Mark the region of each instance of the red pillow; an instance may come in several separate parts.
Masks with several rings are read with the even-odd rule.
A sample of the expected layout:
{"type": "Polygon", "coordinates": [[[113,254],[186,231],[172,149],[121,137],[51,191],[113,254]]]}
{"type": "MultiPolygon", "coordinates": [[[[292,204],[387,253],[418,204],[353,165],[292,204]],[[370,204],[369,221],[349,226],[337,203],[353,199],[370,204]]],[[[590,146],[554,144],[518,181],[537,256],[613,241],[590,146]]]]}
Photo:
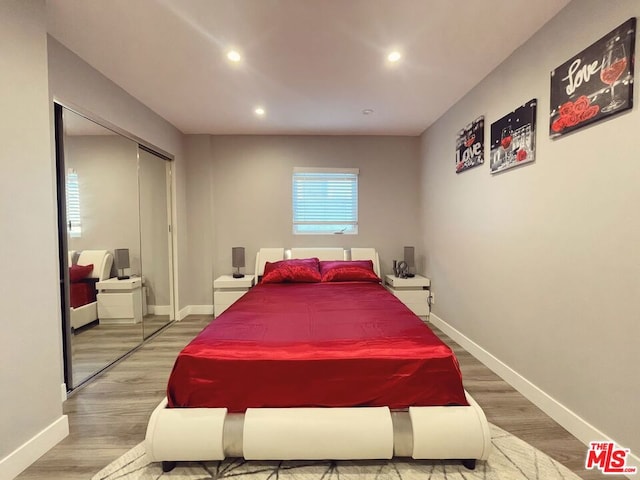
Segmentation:
{"type": "Polygon", "coordinates": [[[346,267],[351,266],[356,266],[364,268],[373,271],[373,264],[372,260],[353,260],[349,261],[341,260],[334,260],[330,261],[319,261],[319,269],[322,276],[328,271],[334,268],[346,267]]]}
{"type": "Polygon", "coordinates": [[[309,283],[320,282],[321,276],[318,267],[318,258],[311,258],[309,259],[302,259],[284,260],[276,262],[266,262],[264,272],[262,279],[262,283],[275,283],[292,282],[309,283]]]}
{"type": "Polygon", "coordinates": [[[380,280],[373,270],[373,264],[372,260],[361,260],[343,261],[337,260],[335,261],[320,261],[320,269],[323,282],[354,281],[358,281],[379,282],[380,280]]]}
{"type": "Polygon", "coordinates": [[[314,257],[314,258],[301,259],[297,259],[283,260],[275,262],[265,262],[264,275],[266,275],[271,271],[279,268],[283,266],[292,265],[290,266],[297,265],[306,266],[312,269],[319,271],[319,259],[314,257]]]}
{"type": "Polygon", "coordinates": [[[364,268],[360,266],[344,266],[342,267],[336,267],[329,270],[324,273],[321,280],[323,282],[346,282],[350,281],[371,282],[381,282],[380,278],[376,275],[372,269],[364,268]]]}
{"type": "Polygon", "coordinates": [[[69,267],[69,272],[70,282],[77,282],[85,278],[92,273],[94,267],[93,263],[85,266],[81,265],[73,265],[69,267]]]}

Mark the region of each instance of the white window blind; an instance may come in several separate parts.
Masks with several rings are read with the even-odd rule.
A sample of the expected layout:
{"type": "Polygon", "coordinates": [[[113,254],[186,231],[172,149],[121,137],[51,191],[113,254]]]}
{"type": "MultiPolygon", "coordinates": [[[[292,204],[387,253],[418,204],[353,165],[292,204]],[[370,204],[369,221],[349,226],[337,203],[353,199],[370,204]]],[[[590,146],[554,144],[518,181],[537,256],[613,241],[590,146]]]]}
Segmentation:
{"type": "Polygon", "coordinates": [[[356,234],[358,230],[358,169],[295,168],[293,175],[292,201],[293,209],[293,234],[356,234]]]}
{"type": "Polygon", "coordinates": [[[69,169],[66,181],[66,207],[68,232],[71,238],[77,238],[81,237],[82,230],[81,226],[80,203],[80,197],[78,176],[74,169],[69,169]]]}

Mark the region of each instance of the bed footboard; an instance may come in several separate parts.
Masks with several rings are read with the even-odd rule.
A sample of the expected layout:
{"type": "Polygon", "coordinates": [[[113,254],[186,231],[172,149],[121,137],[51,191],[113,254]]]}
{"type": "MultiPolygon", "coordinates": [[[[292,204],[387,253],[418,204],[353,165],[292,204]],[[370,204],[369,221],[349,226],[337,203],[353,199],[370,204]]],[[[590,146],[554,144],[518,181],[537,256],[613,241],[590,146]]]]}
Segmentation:
{"type": "Polygon", "coordinates": [[[165,398],[152,413],[148,426],[145,441],[146,452],[151,461],[165,462],[222,460],[226,457],[244,457],[251,460],[388,459],[394,456],[410,456],[416,459],[459,459],[467,461],[486,460],[491,452],[490,430],[485,415],[473,398],[466,393],[470,406],[458,407],[412,407],[407,411],[391,411],[385,407],[355,408],[324,408],[248,409],[245,414],[228,414],[226,408],[191,408],[169,409],[165,398]]]}
{"type": "Polygon", "coordinates": [[[147,456],[153,461],[178,461],[221,460],[225,458],[223,443],[223,431],[227,409],[223,408],[208,409],[202,408],[175,409],[167,408],[166,397],[155,409],[150,418],[146,433],[145,446],[147,456]]]}
{"type": "Polygon", "coordinates": [[[248,409],[244,417],[243,456],[249,460],[274,460],[373,459],[390,459],[393,455],[393,429],[390,411],[387,407],[371,407],[369,408],[308,408],[248,409]]]}
{"type": "Polygon", "coordinates": [[[481,408],[469,394],[465,392],[470,405],[466,407],[410,407],[409,412],[411,420],[413,435],[413,447],[411,456],[415,459],[441,459],[486,460],[491,452],[491,438],[487,420],[481,408]]]}

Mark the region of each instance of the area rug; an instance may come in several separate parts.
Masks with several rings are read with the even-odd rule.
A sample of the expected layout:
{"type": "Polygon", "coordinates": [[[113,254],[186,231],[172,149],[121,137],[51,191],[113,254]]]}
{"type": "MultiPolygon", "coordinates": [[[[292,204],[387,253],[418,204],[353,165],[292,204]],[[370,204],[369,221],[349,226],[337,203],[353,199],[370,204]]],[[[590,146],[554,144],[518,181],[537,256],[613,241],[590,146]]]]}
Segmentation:
{"type": "Polygon", "coordinates": [[[468,470],[457,461],[426,461],[407,459],[396,459],[388,461],[246,461],[242,459],[228,459],[220,461],[178,463],[175,469],[163,474],[160,463],[150,463],[146,456],[143,443],[139,444],[95,475],[92,480],[149,480],[154,479],[183,480],[227,479],[232,478],[258,480],[462,480],[534,480],[580,480],[578,476],[545,454],[516,437],[495,426],[490,424],[493,450],[487,462],[478,462],[476,470],[468,470]]]}

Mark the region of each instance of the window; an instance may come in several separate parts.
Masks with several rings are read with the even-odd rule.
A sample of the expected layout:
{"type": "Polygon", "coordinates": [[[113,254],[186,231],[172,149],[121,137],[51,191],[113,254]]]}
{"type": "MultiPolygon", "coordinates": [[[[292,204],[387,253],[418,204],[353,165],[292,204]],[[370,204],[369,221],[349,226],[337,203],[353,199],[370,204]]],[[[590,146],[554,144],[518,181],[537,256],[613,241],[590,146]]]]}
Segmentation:
{"type": "Polygon", "coordinates": [[[293,234],[358,234],[358,169],[295,168],[293,174],[292,200],[293,212],[293,234]]]}
{"type": "Polygon", "coordinates": [[[66,182],[66,208],[68,232],[71,238],[77,238],[81,237],[82,230],[81,228],[80,201],[78,175],[72,168],[68,170],[66,182]]]}

